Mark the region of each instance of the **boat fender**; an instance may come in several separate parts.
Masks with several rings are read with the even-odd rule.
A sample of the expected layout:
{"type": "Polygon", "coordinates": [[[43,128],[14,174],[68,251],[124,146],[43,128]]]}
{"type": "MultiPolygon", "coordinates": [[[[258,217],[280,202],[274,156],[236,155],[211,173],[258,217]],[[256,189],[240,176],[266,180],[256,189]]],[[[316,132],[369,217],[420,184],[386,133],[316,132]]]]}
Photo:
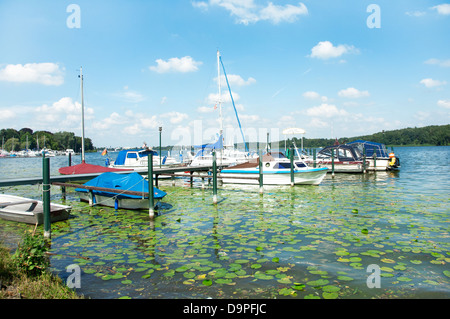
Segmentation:
{"type": "Polygon", "coordinates": [[[110,162],[109,158],[106,158],[105,161],[105,165],[107,168],[110,164],[110,162]]]}

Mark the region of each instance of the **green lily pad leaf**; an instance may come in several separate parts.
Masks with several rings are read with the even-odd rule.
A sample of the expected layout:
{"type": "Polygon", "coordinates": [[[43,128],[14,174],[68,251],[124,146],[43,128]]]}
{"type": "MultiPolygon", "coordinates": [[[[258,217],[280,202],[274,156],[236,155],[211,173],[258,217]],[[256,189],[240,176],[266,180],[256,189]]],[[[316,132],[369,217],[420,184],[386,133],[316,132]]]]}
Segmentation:
{"type": "Polygon", "coordinates": [[[212,280],[203,280],[202,283],[204,286],[211,286],[212,284],[212,280]]]}
{"type": "Polygon", "coordinates": [[[412,281],[412,279],[407,277],[402,276],[397,278],[398,281],[407,282],[412,281]]]}
{"type": "Polygon", "coordinates": [[[230,279],[220,278],[214,281],[217,283],[220,284],[231,284],[232,282],[232,280],[230,279]]]}
{"type": "Polygon", "coordinates": [[[353,278],[346,276],[338,276],[337,279],[339,280],[346,281],[350,281],[354,280],[353,278]]]}
{"type": "Polygon", "coordinates": [[[255,263],[256,264],[252,264],[251,267],[253,269],[258,269],[262,267],[261,264],[255,263]]]}
{"type": "Polygon", "coordinates": [[[120,282],[123,284],[130,284],[133,282],[130,280],[124,280],[120,282]]]}
{"type": "Polygon", "coordinates": [[[279,263],[279,257],[274,257],[273,259],[272,257],[272,262],[279,263]]]}
{"type": "Polygon", "coordinates": [[[338,297],[338,293],[336,292],[323,292],[322,296],[323,296],[324,299],[337,299],[338,297]]]}
{"type": "Polygon", "coordinates": [[[293,287],[292,285],[291,287],[296,290],[304,290],[306,286],[305,284],[298,283],[294,283],[293,287]]]}
{"type": "Polygon", "coordinates": [[[352,213],[354,214],[358,214],[359,210],[358,212],[358,209],[352,209],[352,213]]]}
{"type": "Polygon", "coordinates": [[[307,282],[308,285],[315,287],[323,286],[328,284],[329,282],[328,280],[324,279],[317,279],[319,280],[311,281],[307,282]]]}
{"type": "Polygon", "coordinates": [[[444,272],[443,270],[443,273],[445,276],[450,277],[450,271],[449,270],[445,270],[444,272]]]}
{"type": "Polygon", "coordinates": [[[340,288],[336,286],[330,285],[325,285],[327,286],[323,286],[322,289],[324,292],[333,293],[331,292],[336,292],[340,291],[340,288]]]}

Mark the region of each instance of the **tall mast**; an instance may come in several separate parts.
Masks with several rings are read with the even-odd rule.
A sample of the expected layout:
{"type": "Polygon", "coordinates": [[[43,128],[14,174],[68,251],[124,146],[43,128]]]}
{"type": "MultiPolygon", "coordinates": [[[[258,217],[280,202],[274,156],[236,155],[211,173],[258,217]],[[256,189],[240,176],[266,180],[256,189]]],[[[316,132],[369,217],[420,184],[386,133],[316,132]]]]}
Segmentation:
{"type": "Polygon", "coordinates": [[[221,95],[221,83],[220,64],[220,53],[218,49],[217,52],[217,59],[218,77],[218,99],[220,118],[220,135],[224,134],[223,133],[223,121],[222,114],[221,95]]]}
{"type": "Polygon", "coordinates": [[[84,164],[85,160],[85,150],[84,137],[85,139],[84,132],[84,106],[83,87],[83,82],[82,67],[80,67],[80,74],[81,90],[81,100],[82,118],[82,161],[84,164]]]}

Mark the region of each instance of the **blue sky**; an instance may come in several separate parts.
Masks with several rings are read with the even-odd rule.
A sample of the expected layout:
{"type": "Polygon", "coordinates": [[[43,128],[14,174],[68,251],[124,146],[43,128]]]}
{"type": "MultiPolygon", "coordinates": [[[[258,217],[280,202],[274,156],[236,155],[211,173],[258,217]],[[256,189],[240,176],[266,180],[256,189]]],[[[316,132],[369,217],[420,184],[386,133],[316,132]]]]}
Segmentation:
{"type": "MultiPolygon", "coordinates": [[[[448,124],[450,117],[450,4],[442,1],[282,0],[232,0],[62,1],[0,0],[0,128],[30,128],[34,130],[71,131],[81,136],[81,119],[79,71],[83,66],[85,113],[85,134],[93,140],[95,146],[140,146],[144,141],[151,145],[158,145],[158,127],[163,126],[163,145],[198,144],[212,140],[219,129],[219,111],[214,109],[218,95],[216,51],[220,51],[247,141],[265,141],[267,131],[273,140],[284,139],[282,130],[289,127],[301,127],[306,131],[305,137],[348,137],[407,127],[448,124]]],[[[222,86],[223,120],[227,142],[242,142],[226,86],[222,86]]]]}

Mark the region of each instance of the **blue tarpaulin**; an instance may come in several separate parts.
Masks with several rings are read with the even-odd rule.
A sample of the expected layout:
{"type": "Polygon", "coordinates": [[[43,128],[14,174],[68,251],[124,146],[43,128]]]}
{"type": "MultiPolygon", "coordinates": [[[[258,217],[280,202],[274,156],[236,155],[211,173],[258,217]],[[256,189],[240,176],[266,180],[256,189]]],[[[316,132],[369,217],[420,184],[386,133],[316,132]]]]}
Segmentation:
{"type": "MultiPolygon", "coordinates": [[[[110,188],[120,190],[124,190],[142,192],[149,192],[148,181],[139,174],[135,172],[128,174],[119,174],[108,172],[100,175],[84,184],[82,185],[95,187],[110,188]]],[[[97,191],[92,191],[95,195],[106,196],[111,197],[116,196],[119,198],[143,198],[140,196],[130,195],[124,194],[120,194],[111,192],[97,191]]],[[[165,192],[158,189],[154,187],[154,199],[162,199],[166,194],[165,192]]],[[[85,189],[77,189],[74,191],[81,192],[90,192],[85,189]]]]}

